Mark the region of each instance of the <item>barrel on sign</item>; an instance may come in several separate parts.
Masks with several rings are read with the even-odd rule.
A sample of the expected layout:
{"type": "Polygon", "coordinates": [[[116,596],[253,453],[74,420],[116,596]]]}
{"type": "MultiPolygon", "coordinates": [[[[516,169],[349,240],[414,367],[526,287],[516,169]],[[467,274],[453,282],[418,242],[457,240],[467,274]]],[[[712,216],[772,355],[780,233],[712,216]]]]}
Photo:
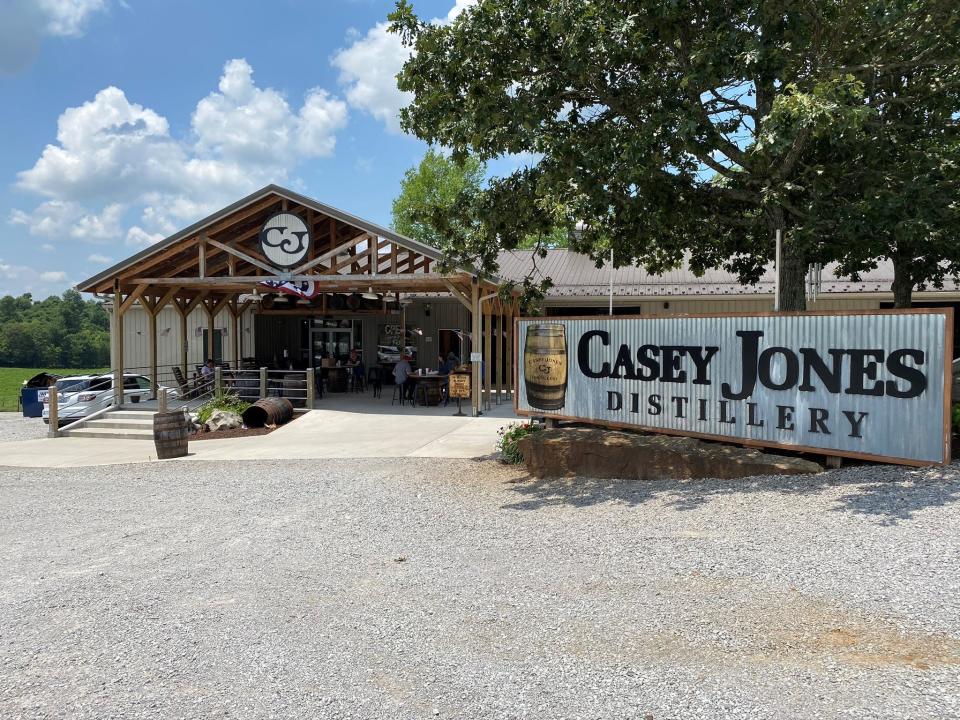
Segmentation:
{"type": "Polygon", "coordinates": [[[187,418],[182,411],[169,411],[171,412],[156,413],[153,418],[154,440],[158,459],[166,459],[185,456],[188,450],[188,439],[189,427],[187,418]]]}
{"type": "Polygon", "coordinates": [[[530,324],[527,328],[524,350],[524,377],[527,401],[531,407],[543,410],[558,410],[564,407],[567,381],[567,351],[564,325],[553,323],[530,324]]]}

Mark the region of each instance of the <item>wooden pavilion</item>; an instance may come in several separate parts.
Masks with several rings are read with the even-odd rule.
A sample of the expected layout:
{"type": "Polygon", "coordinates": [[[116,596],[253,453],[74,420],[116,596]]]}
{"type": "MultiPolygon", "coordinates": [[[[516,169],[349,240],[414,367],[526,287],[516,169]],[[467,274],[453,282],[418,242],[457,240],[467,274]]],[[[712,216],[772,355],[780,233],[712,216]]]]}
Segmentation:
{"type": "MultiPolygon", "coordinates": [[[[207,315],[209,356],[213,357],[214,319],[224,309],[232,320],[234,337],[239,336],[238,320],[247,309],[259,312],[256,301],[279,285],[310,288],[312,302],[295,312],[320,315],[329,312],[327,305],[333,293],[373,293],[382,299],[382,306],[371,311],[389,313],[388,306],[403,294],[439,294],[455,298],[471,315],[471,404],[475,415],[480,413],[482,392],[491,392],[490,362],[477,362],[475,358],[506,358],[506,372],[496,372],[497,390],[513,392],[512,319],[520,311],[515,297],[505,301],[499,296],[500,284],[496,278],[483,278],[470,269],[439,272],[440,251],[386,228],[278,186],[271,184],[77,285],[78,290],[112,298],[113,367],[118,395],[122,401],[122,378],[124,370],[124,317],[133,306],[143,307],[149,319],[149,372],[155,394],[157,379],[157,315],[168,305],[179,315],[183,374],[187,374],[187,316],[198,308],[207,315]],[[307,231],[294,234],[295,263],[278,263],[272,247],[263,244],[266,230],[287,231],[282,227],[268,229],[267,224],[296,224],[307,231]]],[[[237,342],[233,346],[235,368],[240,364],[237,342]]]]}

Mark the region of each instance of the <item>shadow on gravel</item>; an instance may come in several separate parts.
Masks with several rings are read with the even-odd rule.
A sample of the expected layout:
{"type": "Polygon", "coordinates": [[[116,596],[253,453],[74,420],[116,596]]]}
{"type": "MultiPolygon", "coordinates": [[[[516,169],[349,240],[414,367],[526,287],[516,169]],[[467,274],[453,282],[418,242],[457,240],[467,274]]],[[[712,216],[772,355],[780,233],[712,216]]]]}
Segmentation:
{"type": "Polygon", "coordinates": [[[641,481],[591,478],[560,478],[544,479],[528,477],[510,484],[510,489],[522,497],[515,502],[504,504],[503,509],[520,510],[536,510],[553,506],[585,507],[611,502],[634,506],[656,499],[679,511],[694,510],[722,497],[768,493],[799,496],[816,495],[835,488],[842,488],[848,491],[837,499],[832,511],[877,517],[884,525],[910,519],[919,511],[960,501],[960,468],[956,465],[919,469],[896,466],[863,464],[858,466],[813,475],[761,476],[736,480],[717,479],[641,481]]]}

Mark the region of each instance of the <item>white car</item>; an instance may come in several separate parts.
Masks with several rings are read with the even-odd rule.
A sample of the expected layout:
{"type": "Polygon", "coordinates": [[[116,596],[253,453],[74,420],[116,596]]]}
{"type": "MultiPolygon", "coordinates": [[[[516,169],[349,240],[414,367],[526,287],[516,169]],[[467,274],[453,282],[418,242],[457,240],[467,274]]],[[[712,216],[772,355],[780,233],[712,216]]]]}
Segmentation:
{"type": "MultiPolygon", "coordinates": [[[[57,381],[58,395],[58,411],[59,425],[68,424],[92,414],[110,405],[114,396],[113,389],[114,374],[64,377],[57,381]]],[[[151,396],[150,380],[146,376],[134,374],[124,374],[124,404],[150,400],[151,396]]],[[[38,397],[43,403],[42,419],[49,425],[49,411],[48,390],[39,390],[38,397]]],[[[168,396],[172,399],[178,395],[175,390],[167,388],[168,396]]]]}

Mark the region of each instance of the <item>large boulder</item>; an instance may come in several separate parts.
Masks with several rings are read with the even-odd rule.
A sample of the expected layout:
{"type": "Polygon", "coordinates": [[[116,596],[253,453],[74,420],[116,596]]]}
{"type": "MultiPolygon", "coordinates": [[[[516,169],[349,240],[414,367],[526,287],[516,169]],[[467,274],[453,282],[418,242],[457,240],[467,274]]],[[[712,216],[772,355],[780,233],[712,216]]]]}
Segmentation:
{"type": "Polygon", "coordinates": [[[576,476],[646,480],[669,479],[722,478],[729,479],[761,475],[815,473],[824,470],[819,464],[797,457],[775,455],[728,444],[702,441],[694,438],[612,431],[596,428],[573,427],[547,430],[529,434],[518,441],[528,471],[535,477],[561,477],[576,476]]]}
{"type": "Polygon", "coordinates": [[[212,412],[210,417],[206,423],[207,429],[211,431],[228,430],[239,428],[242,426],[242,421],[241,416],[234,412],[217,409],[212,412]]]}

